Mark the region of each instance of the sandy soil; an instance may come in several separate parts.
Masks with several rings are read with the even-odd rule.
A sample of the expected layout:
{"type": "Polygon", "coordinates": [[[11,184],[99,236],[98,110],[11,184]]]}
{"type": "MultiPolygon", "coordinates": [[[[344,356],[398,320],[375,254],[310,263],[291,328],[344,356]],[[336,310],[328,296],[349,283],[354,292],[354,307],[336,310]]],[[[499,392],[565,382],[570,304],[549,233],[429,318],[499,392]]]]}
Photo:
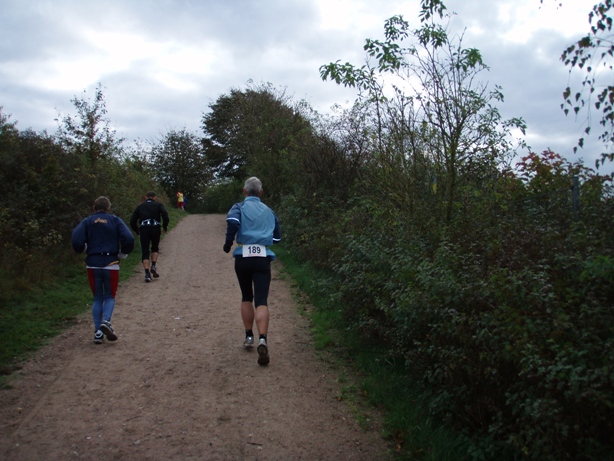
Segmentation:
{"type": "Polygon", "coordinates": [[[91,314],[83,315],[76,324],[27,361],[13,381],[13,389],[0,391],[0,460],[64,460],[388,460],[387,447],[375,427],[368,431],[359,428],[346,402],[336,400],[340,386],[336,381],[338,372],[314,353],[305,317],[300,316],[288,282],[278,278],[279,262],[275,262],[269,302],[271,313],[269,336],[271,363],[266,367],[258,366],[256,352],[242,349],[243,329],[239,312],[240,295],[231,257],[221,250],[226,223],[222,215],[189,215],[164,237],[158,263],[160,278],[146,285],[141,268],[119,289],[113,323],[120,340],[94,346],[91,314]]]}

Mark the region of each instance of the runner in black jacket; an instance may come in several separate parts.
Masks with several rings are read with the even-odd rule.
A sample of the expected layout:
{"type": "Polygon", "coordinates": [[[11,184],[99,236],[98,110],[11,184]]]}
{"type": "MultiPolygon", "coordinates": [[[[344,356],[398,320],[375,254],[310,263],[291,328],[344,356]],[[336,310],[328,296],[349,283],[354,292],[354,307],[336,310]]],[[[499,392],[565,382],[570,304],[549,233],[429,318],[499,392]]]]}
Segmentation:
{"type": "Polygon", "coordinates": [[[167,232],[169,221],[169,216],[167,211],[162,203],[156,201],[156,196],[155,192],[151,191],[146,194],[146,200],[136,207],[131,217],[130,225],[134,232],[140,236],[141,247],[142,251],[142,263],[145,270],[145,282],[151,282],[152,276],[155,278],[159,277],[156,266],[157,258],[158,260],[159,244],[162,231],[167,232]]]}

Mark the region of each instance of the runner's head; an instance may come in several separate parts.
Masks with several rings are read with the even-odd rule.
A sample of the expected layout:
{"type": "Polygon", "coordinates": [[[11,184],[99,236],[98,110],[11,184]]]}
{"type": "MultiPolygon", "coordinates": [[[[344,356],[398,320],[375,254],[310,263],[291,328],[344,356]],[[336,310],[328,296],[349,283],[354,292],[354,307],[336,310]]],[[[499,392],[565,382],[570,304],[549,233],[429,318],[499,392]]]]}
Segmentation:
{"type": "Polygon", "coordinates": [[[110,210],[111,203],[109,199],[108,198],[104,196],[100,196],[95,200],[94,205],[93,207],[94,211],[106,211],[110,210]]]}
{"type": "Polygon", "coordinates": [[[246,196],[255,196],[257,197],[261,195],[262,191],[262,182],[256,177],[251,177],[246,180],[244,187],[244,192],[246,196]]]}
{"type": "Polygon", "coordinates": [[[146,195],[147,199],[154,199],[156,197],[156,193],[153,191],[148,191],[146,195]]]}

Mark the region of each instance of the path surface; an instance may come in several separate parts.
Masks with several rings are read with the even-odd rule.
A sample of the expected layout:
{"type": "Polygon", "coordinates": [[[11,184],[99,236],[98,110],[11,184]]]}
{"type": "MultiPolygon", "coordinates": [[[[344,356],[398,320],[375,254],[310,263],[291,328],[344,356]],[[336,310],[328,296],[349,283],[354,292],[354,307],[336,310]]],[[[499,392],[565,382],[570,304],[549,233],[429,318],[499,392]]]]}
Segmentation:
{"type": "Polygon", "coordinates": [[[339,389],[334,371],[314,354],[306,320],[298,314],[289,285],[278,277],[278,261],[273,264],[273,277],[269,302],[271,313],[269,337],[271,365],[259,367],[256,353],[242,349],[243,331],[239,311],[240,296],[231,257],[221,250],[226,224],[222,215],[189,215],[164,237],[158,264],[161,277],[146,285],[141,270],[120,286],[113,322],[120,340],[94,346],[90,313],[83,315],[75,325],[25,363],[12,389],[0,391],[0,460],[22,461],[49,460],[364,460],[387,460],[387,446],[375,431],[362,431],[354,420],[346,404],[335,399],[339,389]]]}

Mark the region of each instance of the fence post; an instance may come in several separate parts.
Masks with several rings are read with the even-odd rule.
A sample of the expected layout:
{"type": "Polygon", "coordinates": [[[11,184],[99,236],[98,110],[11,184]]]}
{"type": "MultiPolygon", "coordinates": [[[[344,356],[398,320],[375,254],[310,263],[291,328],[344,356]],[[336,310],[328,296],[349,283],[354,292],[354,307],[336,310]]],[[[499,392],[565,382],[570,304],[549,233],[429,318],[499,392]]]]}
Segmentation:
{"type": "Polygon", "coordinates": [[[580,190],[579,179],[576,175],[572,179],[572,184],[571,188],[572,192],[572,207],[574,219],[578,219],[580,210],[580,190]]]}

